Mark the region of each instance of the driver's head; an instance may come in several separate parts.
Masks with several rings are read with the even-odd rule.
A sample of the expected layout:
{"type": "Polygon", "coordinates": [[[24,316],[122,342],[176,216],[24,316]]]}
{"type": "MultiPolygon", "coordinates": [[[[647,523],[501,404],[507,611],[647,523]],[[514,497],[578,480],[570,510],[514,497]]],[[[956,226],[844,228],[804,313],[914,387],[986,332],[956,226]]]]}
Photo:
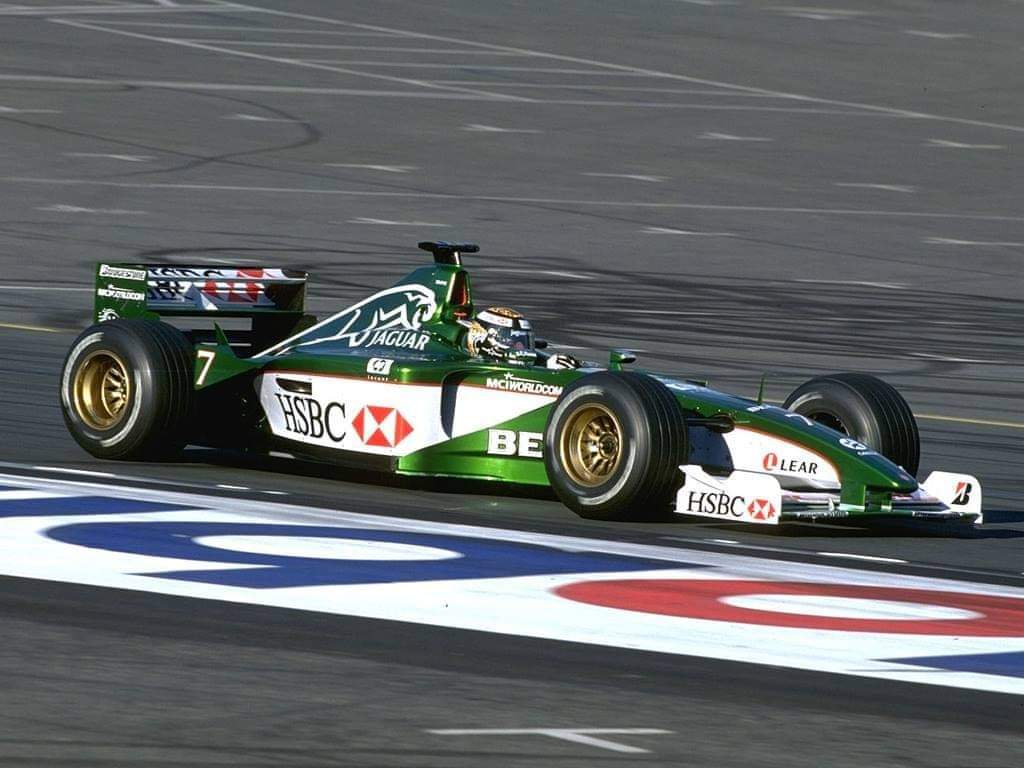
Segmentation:
{"type": "Polygon", "coordinates": [[[490,307],[477,313],[475,320],[484,328],[488,335],[492,337],[500,344],[512,352],[534,352],[534,339],[531,325],[519,311],[505,307],[490,307]]]}

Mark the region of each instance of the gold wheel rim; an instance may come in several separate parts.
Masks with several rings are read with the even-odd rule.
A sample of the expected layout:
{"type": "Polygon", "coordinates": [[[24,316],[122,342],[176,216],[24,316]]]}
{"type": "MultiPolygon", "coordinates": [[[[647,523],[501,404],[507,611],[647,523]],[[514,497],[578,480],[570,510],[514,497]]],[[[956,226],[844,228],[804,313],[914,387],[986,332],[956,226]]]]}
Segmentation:
{"type": "Polygon", "coordinates": [[[80,418],[92,429],[104,431],[114,428],[124,419],[131,396],[131,382],[126,365],[119,356],[107,350],[93,352],[84,359],[75,372],[72,388],[75,409],[80,418]]]}
{"type": "Polygon", "coordinates": [[[602,485],[613,475],[622,458],[622,431],[618,420],[611,410],[601,404],[591,403],[577,408],[568,418],[561,434],[560,447],[561,463],[574,482],[585,487],[594,487],[602,485]]]}

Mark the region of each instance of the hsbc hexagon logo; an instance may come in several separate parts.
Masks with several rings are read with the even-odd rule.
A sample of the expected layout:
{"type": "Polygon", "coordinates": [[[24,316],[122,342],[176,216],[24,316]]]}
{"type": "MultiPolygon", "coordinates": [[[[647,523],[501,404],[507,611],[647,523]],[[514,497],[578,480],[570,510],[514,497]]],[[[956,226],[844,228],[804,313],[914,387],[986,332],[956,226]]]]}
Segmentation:
{"type": "Polygon", "coordinates": [[[352,420],[352,425],[362,442],[368,446],[387,448],[396,447],[414,431],[413,427],[396,408],[380,406],[367,405],[362,408],[352,420]]]}
{"type": "Polygon", "coordinates": [[[776,515],[776,509],[770,500],[762,499],[754,499],[747,507],[748,515],[754,520],[760,520],[764,521],[773,519],[776,515]]]}

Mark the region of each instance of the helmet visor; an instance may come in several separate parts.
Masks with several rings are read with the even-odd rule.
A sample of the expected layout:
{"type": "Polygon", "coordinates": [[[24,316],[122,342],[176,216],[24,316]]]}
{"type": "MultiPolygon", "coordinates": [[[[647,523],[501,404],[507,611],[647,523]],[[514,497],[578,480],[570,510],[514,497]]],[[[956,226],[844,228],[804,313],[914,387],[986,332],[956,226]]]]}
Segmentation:
{"type": "Polygon", "coordinates": [[[532,330],[520,328],[499,328],[497,335],[500,342],[514,351],[523,352],[529,352],[534,350],[534,342],[532,330]]]}

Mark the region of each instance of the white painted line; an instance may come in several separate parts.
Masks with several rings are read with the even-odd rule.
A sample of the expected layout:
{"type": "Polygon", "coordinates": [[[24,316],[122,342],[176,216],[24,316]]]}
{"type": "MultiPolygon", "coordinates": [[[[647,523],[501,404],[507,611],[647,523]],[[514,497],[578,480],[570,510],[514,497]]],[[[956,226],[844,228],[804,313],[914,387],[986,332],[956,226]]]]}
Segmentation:
{"type": "Polygon", "coordinates": [[[793,282],[813,284],[838,285],[859,286],[897,290],[903,290],[909,287],[907,284],[901,283],[870,281],[847,280],[798,278],[793,282]]]}
{"type": "Polygon", "coordinates": [[[119,154],[97,153],[75,152],[65,152],[63,156],[71,157],[111,159],[128,162],[147,162],[156,158],[150,155],[139,155],[119,154]]]}
{"type": "Polygon", "coordinates": [[[686,316],[719,316],[721,313],[707,311],[685,310],[665,310],[643,309],[631,309],[628,311],[632,314],[653,315],[686,316]]]}
{"type": "MultiPolygon", "coordinates": [[[[889,115],[881,115],[863,110],[828,109],[809,107],[791,107],[753,106],[742,104],[716,104],[636,101],[545,99],[531,99],[531,104],[550,105],[618,108],[657,109],[667,109],[734,112],[756,112],[823,115],[844,115],[880,119],[894,117],[889,115]]],[[[761,139],[736,137],[732,140],[756,141],[761,139]]],[[[767,142],[773,139],[762,139],[767,142]]]]}
{"type": "Polygon", "coordinates": [[[52,291],[75,292],[91,292],[96,289],[89,287],[46,286],[8,284],[0,285],[0,290],[15,291],[52,291]]]}
{"type": "Polygon", "coordinates": [[[698,6],[709,7],[726,6],[737,5],[737,3],[732,0],[675,0],[678,2],[698,6]]]}
{"type": "MultiPolygon", "coordinates": [[[[140,5],[129,3],[122,3],[118,5],[41,5],[33,6],[17,5],[0,8],[0,15],[30,16],[75,15],[86,15],[94,13],[102,15],[143,14],[152,13],[156,15],[173,12],[188,13],[206,13],[213,9],[218,9],[217,6],[202,4],[165,6],[157,5],[140,5]]],[[[233,8],[240,12],[246,12],[247,8],[233,8]]]]}
{"type": "Polygon", "coordinates": [[[618,178],[643,182],[654,183],[661,183],[667,181],[668,177],[663,176],[639,174],[617,173],[588,172],[581,175],[592,177],[618,178]]]}
{"type": "Polygon", "coordinates": [[[1008,361],[990,359],[970,358],[936,354],[923,352],[909,352],[910,356],[919,358],[944,362],[971,364],[983,364],[998,365],[1015,364],[1008,361]]]}
{"type": "MultiPolygon", "coordinates": [[[[151,5],[118,5],[74,6],[64,5],[60,6],[47,6],[0,8],[0,15],[27,16],[77,15],[98,14],[104,15],[139,14],[153,13],[158,14],[171,12],[200,13],[208,12],[215,6],[205,5],[180,5],[172,7],[166,7],[151,5]]],[[[231,9],[242,12],[249,10],[244,8],[231,9]]]]}
{"type": "Polygon", "coordinates": [[[732,134],[717,132],[705,132],[697,137],[698,139],[709,140],[752,142],[771,142],[772,138],[762,137],[741,136],[732,134]]]}
{"type": "Polygon", "coordinates": [[[904,34],[934,39],[945,40],[972,38],[972,35],[964,33],[946,33],[921,30],[907,29],[903,30],[904,34]]]}
{"type": "Polygon", "coordinates": [[[922,241],[928,244],[967,246],[1013,247],[1024,247],[1024,242],[992,241],[977,241],[940,237],[928,237],[922,241]]]}
{"type": "Polygon", "coordinates": [[[542,270],[542,273],[546,275],[558,277],[564,277],[569,279],[586,280],[591,280],[595,278],[592,276],[568,271],[550,270],[542,270]]]}
{"type": "Polygon", "coordinates": [[[426,732],[437,735],[470,736],[480,736],[539,735],[621,753],[638,754],[645,754],[651,751],[596,737],[598,735],[662,735],[674,733],[665,729],[642,728],[575,728],[571,729],[553,728],[494,728],[492,729],[431,729],[426,732]]]}
{"type": "Polygon", "coordinates": [[[40,471],[62,473],[70,474],[93,477],[114,478],[117,476],[112,473],[90,470],[40,465],[32,466],[32,469],[40,471]]]}
{"type": "Polygon", "coordinates": [[[268,451],[269,456],[277,458],[294,459],[295,457],[293,454],[285,452],[279,451],[268,451]]]}
{"type": "Polygon", "coordinates": [[[381,219],[364,217],[352,219],[346,223],[359,224],[395,226],[410,226],[433,227],[449,227],[450,225],[443,223],[420,221],[402,221],[381,219]]]}
{"type": "Polygon", "coordinates": [[[517,133],[538,134],[542,132],[537,129],[524,129],[506,128],[497,126],[482,124],[469,124],[462,126],[461,130],[473,132],[506,133],[517,133]]]}
{"type": "Polygon", "coordinates": [[[916,218],[1013,222],[1024,222],[1024,215],[989,214],[978,212],[953,213],[949,212],[835,208],[789,207],[703,203],[522,197],[452,193],[379,191],[308,187],[285,187],[184,183],[123,182],[89,179],[0,176],[0,182],[64,186],[101,186],[132,189],[222,192],[226,191],[274,194],[322,195],[352,197],[473,201],[518,204],[525,203],[571,205],[583,207],[616,207],[646,209],[727,211],[757,213],[826,215],[864,217],[916,218]]]}
{"type": "Polygon", "coordinates": [[[263,490],[262,493],[270,495],[284,496],[289,495],[287,492],[276,490],[263,490]]]}
{"type": "Polygon", "coordinates": [[[785,6],[781,6],[771,9],[789,16],[819,21],[828,21],[854,18],[866,14],[862,11],[838,9],[819,7],[785,6]]]}
{"type": "Polygon", "coordinates": [[[731,545],[738,544],[741,543],[735,540],[723,539],[710,539],[711,542],[720,544],[724,544],[731,545]]]}
{"type": "MultiPolygon", "coordinates": [[[[310,43],[287,41],[255,41],[228,39],[185,38],[175,38],[181,42],[223,44],[257,47],[284,48],[297,48],[319,50],[344,50],[407,53],[416,53],[450,55],[467,55],[505,57],[524,57],[524,54],[501,52],[484,51],[477,49],[458,49],[416,48],[385,46],[371,46],[319,43],[310,43]]],[[[456,66],[454,63],[443,66],[456,66]]],[[[401,65],[400,61],[395,65],[401,65]]]]}
{"type": "Polygon", "coordinates": [[[226,115],[221,118],[225,119],[246,121],[259,122],[288,123],[302,123],[302,120],[289,118],[274,118],[242,113],[238,113],[233,115],[226,115]]]}
{"type": "Polygon", "coordinates": [[[568,271],[550,270],[540,270],[531,268],[482,266],[478,268],[489,273],[500,273],[523,274],[533,275],[542,274],[550,276],[563,277],[571,279],[586,280],[591,280],[596,278],[592,275],[568,271]]]}
{"type": "Polygon", "coordinates": [[[0,329],[14,330],[34,332],[55,333],[61,333],[63,329],[41,326],[4,322],[0,322],[0,329]]]}
{"type": "Polygon", "coordinates": [[[991,144],[973,144],[933,138],[928,140],[924,146],[928,146],[946,148],[980,150],[1003,150],[1007,148],[1003,145],[991,144]]]}
{"type": "Polygon", "coordinates": [[[913,193],[917,190],[914,186],[906,185],[887,184],[877,183],[851,183],[835,182],[834,185],[838,187],[849,188],[879,189],[878,190],[904,193],[913,193]]]}
{"type": "Polygon", "coordinates": [[[673,235],[696,236],[718,236],[731,237],[736,236],[732,233],[726,232],[705,232],[665,227],[649,226],[638,231],[645,234],[662,234],[673,235]]]}
{"type": "MultiPolygon", "coordinates": [[[[305,61],[321,64],[336,64],[399,68],[448,69],[456,69],[460,71],[488,71],[511,72],[527,72],[549,74],[569,74],[577,76],[623,77],[648,77],[642,74],[610,72],[593,69],[576,69],[517,66],[490,65],[425,62],[394,62],[371,60],[306,59],[305,61]]],[[[422,81],[440,83],[441,81],[422,81]]]]}
{"type": "Polygon", "coordinates": [[[50,109],[38,109],[28,108],[30,109],[17,108],[6,106],[0,106],[0,115],[7,114],[61,114],[62,110],[50,109]]]}
{"type": "Polygon", "coordinates": [[[817,552],[818,555],[827,557],[844,558],[874,562],[879,562],[897,564],[906,564],[909,562],[902,559],[878,556],[867,555],[852,553],[830,552],[817,552]]]}
{"type": "MultiPolygon", "coordinates": [[[[182,487],[193,493],[200,489],[212,489],[213,485],[207,485],[150,477],[137,476],[108,473],[95,473],[99,477],[114,479],[123,482],[143,484],[156,484],[166,486],[182,487]]],[[[0,466],[38,469],[53,472],[65,472],[73,474],[87,475],[92,474],[88,471],[57,467],[41,466],[34,466],[9,462],[0,462],[0,466]]],[[[110,487],[103,485],[95,485],[96,488],[105,489],[110,487]]],[[[70,483],[86,483],[82,481],[59,481],[70,483]]],[[[200,448],[199,450],[212,450],[210,449],[200,448]]]]}
{"type": "Polygon", "coordinates": [[[226,265],[235,265],[250,264],[254,261],[250,258],[235,258],[219,256],[215,257],[198,257],[190,256],[187,262],[196,262],[209,264],[226,265]]]}
{"type": "Polygon", "coordinates": [[[500,51],[511,51],[545,58],[550,60],[602,68],[622,73],[631,73],[635,75],[660,78],[708,86],[734,89],[750,93],[757,93],[812,103],[852,108],[885,114],[890,116],[979,126],[1024,133],[1024,126],[941,115],[864,103],[831,99],[737,84],[598,60],[552,53],[523,48],[485,43],[460,38],[429,34],[374,25],[356,23],[334,18],[274,9],[236,2],[223,7],[312,22],[330,26],[340,26],[359,30],[394,33],[425,40],[430,40],[500,51]]]}
{"type": "Polygon", "coordinates": [[[359,169],[373,170],[388,173],[396,173],[403,174],[417,169],[417,166],[407,165],[385,165],[365,164],[343,163],[327,163],[327,167],[333,167],[359,169]]]}
{"type": "Polygon", "coordinates": [[[65,213],[101,215],[149,215],[145,211],[122,209],[98,209],[62,204],[54,204],[52,205],[35,207],[39,211],[65,213]]]}
{"type": "Polygon", "coordinates": [[[404,38],[408,36],[400,33],[384,32],[348,31],[313,29],[283,28],[273,28],[251,25],[222,25],[183,23],[170,23],[162,21],[135,21],[103,20],[103,24],[109,26],[128,26],[225,31],[234,31],[255,32],[277,34],[305,34],[327,36],[382,38],[404,38]]]}
{"type": "Polygon", "coordinates": [[[215,484],[217,488],[226,490],[243,491],[248,491],[252,489],[246,486],[242,486],[226,484],[215,484]]]}
{"type": "Polygon", "coordinates": [[[934,420],[946,422],[1017,429],[1024,429],[1024,422],[1014,422],[998,420],[982,419],[931,414],[927,414],[915,413],[915,418],[920,419],[934,420]]]}
{"type": "Polygon", "coordinates": [[[45,491],[27,490],[0,490],[0,502],[26,500],[54,498],[62,497],[65,494],[54,493],[45,491]]]}
{"type": "Polygon", "coordinates": [[[333,72],[412,85],[430,89],[438,89],[487,97],[494,100],[511,101],[530,101],[519,97],[452,86],[435,85],[426,81],[397,77],[321,64],[314,61],[272,56],[207,44],[162,37],[117,29],[112,29],[99,25],[63,19],[49,19],[53,23],[105,33],[119,35],[230,55],[306,68],[333,72]]]}
{"type": "Polygon", "coordinates": [[[655,93],[684,95],[720,96],[742,98],[778,99],[784,98],[767,94],[740,92],[721,89],[695,89],[608,85],[601,83],[578,84],[560,83],[495,82],[484,80],[444,80],[432,79],[431,82],[455,85],[486,85],[490,87],[520,88],[544,90],[620,91],[642,93],[655,93]]]}
{"type": "Polygon", "coordinates": [[[112,85],[122,85],[143,87],[176,88],[213,91],[300,94],[319,94],[337,96],[354,96],[441,99],[489,101],[493,99],[466,93],[449,93],[433,91],[394,91],[371,89],[312,87],[284,85],[244,84],[180,81],[121,79],[96,79],[72,77],[2,74],[0,78],[0,82],[43,82],[102,87],[112,85]]]}

